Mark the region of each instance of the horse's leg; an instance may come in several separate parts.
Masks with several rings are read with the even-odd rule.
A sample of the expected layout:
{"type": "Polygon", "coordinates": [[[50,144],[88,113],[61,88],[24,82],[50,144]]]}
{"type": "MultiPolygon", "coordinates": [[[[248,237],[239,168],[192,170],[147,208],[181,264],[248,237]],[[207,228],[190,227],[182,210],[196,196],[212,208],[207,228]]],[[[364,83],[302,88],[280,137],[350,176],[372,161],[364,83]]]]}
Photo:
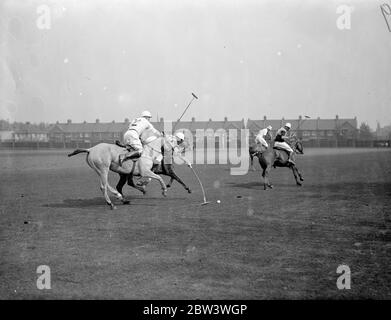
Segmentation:
{"type": "Polygon", "coordinates": [[[299,177],[300,181],[304,181],[304,180],[301,173],[297,167],[296,166],[297,173],[299,177]]]}
{"type": "Polygon", "coordinates": [[[268,189],[267,188],[266,179],[266,168],[263,168],[262,176],[264,183],[264,190],[268,189]]]}
{"type": "Polygon", "coordinates": [[[170,179],[169,183],[165,186],[168,188],[170,188],[174,180],[175,179],[171,176],[170,175],[170,179]]]}
{"type": "Polygon", "coordinates": [[[138,190],[144,194],[144,195],[146,194],[146,190],[145,185],[141,186],[139,186],[135,184],[133,179],[133,175],[129,175],[129,178],[128,176],[127,181],[128,185],[138,190]]]}
{"type": "Polygon", "coordinates": [[[127,180],[127,175],[123,174],[119,174],[120,178],[116,186],[117,191],[121,193],[123,196],[123,194],[122,190],[124,185],[126,184],[127,180]]]}
{"type": "Polygon", "coordinates": [[[166,170],[165,174],[169,176],[170,177],[170,181],[167,187],[171,187],[172,184],[174,180],[175,180],[183,186],[186,191],[188,191],[188,193],[190,193],[192,192],[188,186],[179,178],[173,170],[172,167],[172,165],[166,165],[166,170]]]}
{"type": "Polygon", "coordinates": [[[273,188],[273,187],[269,180],[269,174],[271,169],[271,165],[269,163],[266,168],[265,167],[263,175],[264,181],[264,190],[268,189],[267,188],[267,187],[272,188],[273,188]]]}
{"type": "Polygon", "coordinates": [[[130,202],[130,201],[125,199],[121,193],[120,192],[119,193],[117,189],[112,187],[109,183],[107,183],[107,187],[109,191],[115,195],[118,200],[122,200],[120,201],[124,204],[129,204],[130,202]]]}
{"type": "Polygon", "coordinates": [[[272,188],[274,188],[273,187],[269,180],[269,175],[273,162],[274,164],[275,158],[276,157],[271,157],[262,156],[258,156],[259,163],[263,170],[262,175],[264,182],[264,190],[268,189],[267,188],[267,187],[272,188]]]}
{"type": "Polygon", "coordinates": [[[111,201],[107,193],[108,177],[109,166],[105,167],[104,161],[100,160],[99,159],[96,155],[91,155],[93,154],[89,153],[86,158],[86,161],[89,166],[97,173],[100,179],[100,188],[103,194],[107,204],[112,208],[110,209],[115,209],[115,207],[111,201]]]}
{"type": "Polygon", "coordinates": [[[296,169],[295,165],[291,165],[290,167],[292,170],[295,180],[297,185],[300,186],[302,185],[298,178],[297,171],[297,167],[296,169]]]}
{"type": "Polygon", "coordinates": [[[108,168],[106,169],[100,170],[99,174],[100,176],[101,184],[100,188],[105,198],[106,202],[110,207],[112,209],[116,209],[116,208],[112,202],[111,203],[110,197],[109,197],[107,192],[108,186],[108,168]]]}
{"type": "Polygon", "coordinates": [[[153,179],[158,180],[161,185],[163,197],[167,195],[167,188],[165,184],[163,179],[158,175],[154,173],[150,170],[145,168],[143,168],[140,173],[142,177],[148,177],[153,179]]]}
{"type": "Polygon", "coordinates": [[[252,171],[256,171],[256,170],[253,163],[254,154],[253,153],[249,153],[250,157],[250,166],[252,171]]]}

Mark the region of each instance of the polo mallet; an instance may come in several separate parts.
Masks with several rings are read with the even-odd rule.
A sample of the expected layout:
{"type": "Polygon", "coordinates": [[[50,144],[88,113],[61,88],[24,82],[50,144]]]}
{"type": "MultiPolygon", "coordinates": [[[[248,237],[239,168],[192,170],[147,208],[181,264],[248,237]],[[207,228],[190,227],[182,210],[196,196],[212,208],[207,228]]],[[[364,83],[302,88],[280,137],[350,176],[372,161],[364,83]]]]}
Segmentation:
{"type": "Polygon", "coordinates": [[[192,94],[192,98],[191,100],[185,109],[180,117],[175,124],[172,130],[172,132],[174,132],[177,125],[180,121],[184,115],[187,110],[190,106],[194,99],[198,99],[198,98],[194,93],[190,93],[192,94]]]}
{"type": "Polygon", "coordinates": [[[194,167],[190,167],[197,179],[201,187],[202,192],[203,194],[203,199],[204,201],[205,202],[201,203],[201,205],[205,205],[209,203],[211,203],[207,201],[206,198],[205,192],[202,184],[201,181],[193,168],[194,167]]]}

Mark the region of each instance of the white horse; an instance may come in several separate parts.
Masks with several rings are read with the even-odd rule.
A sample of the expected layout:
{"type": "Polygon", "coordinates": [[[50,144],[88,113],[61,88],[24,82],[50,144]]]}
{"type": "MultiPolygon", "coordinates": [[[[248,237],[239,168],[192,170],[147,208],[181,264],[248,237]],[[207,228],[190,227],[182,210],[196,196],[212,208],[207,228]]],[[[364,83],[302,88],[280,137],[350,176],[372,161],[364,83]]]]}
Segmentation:
{"type": "Polygon", "coordinates": [[[119,155],[125,153],[127,150],[114,144],[100,143],[88,149],[77,149],[68,155],[68,157],[81,153],[87,153],[86,161],[89,166],[97,173],[100,178],[100,188],[105,198],[106,202],[112,209],[116,208],[108,196],[107,189],[117,197],[116,198],[120,200],[125,204],[129,203],[116,189],[109,185],[108,180],[108,174],[109,170],[122,174],[128,174],[132,173],[133,176],[138,176],[150,178],[160,181],[163,196],[166,196],[167,188],[162,178],[158,175],[152,172],[151,169],[154,163],[160,163],[163,156],[161,152],[164,138],[156,135],[150,130],[146,130],[141,136],[141,140],[143,144],[143,151],[140,158],[135,161],[130,160],[126,161],[120,167],[119,162],[119,155]]]}

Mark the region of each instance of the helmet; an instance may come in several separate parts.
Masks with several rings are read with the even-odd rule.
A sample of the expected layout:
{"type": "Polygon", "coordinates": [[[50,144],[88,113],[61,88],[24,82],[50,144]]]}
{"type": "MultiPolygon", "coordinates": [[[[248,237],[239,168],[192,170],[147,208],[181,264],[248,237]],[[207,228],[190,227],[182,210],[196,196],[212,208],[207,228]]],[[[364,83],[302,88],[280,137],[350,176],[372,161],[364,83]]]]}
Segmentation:
{"type": "Polygon", "coordinates": [[[290,124],[289,122],[285,124],[285,127],[288,127],[290,130],[291,126],[291,122],[290,124]]]}
{"type": "Polygon", "coordinates": [[[267,127],[268,130],[272,130],[272,126],[270,125],[268,126],[267,127]]]}
{"type": "Polygon", "coordinates": [[[152,116],[150,112],[148,111],[143,111],[141,115],[141,117],[145,117],[152,118],[152,116]]]}
{"type": "Polygon", "coordinates": [[[184,140],[185,137],[183,133],[181,132],[177,132],[175,135],[176,138],[182,140],[184,140]]]}

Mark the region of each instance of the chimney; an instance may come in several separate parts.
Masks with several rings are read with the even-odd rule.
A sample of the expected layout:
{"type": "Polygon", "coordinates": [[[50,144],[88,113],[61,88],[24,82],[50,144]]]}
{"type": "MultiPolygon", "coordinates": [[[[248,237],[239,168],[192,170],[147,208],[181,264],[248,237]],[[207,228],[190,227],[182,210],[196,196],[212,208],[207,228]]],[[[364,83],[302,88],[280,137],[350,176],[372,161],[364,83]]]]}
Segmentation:
{"type": "Polygon", "coordinates": [[[299,116],[299,120],[301,121],[302,120],[302,116],[300,114],[299,116]]]}
{"type": "Polygon", "coordinates": [[[192,122],[195,122],[195,117],[193,117],[191,118],[192,122]]]}
{"type": "Polygon", "coordinates": [[[112,123],[115,123],[115,120],[113,120],[112,123]]]}
{"type": "Polygon", "coordinates": [[[70,120],[69,118],[67,121],[67,124],[71,124],[72,122],[71,118],[70,120]]]}
{"type": "Polygon", "coordinates": [[[59,121],[57,119],[56,124],[59,124],[59,121]]]}
{"type": "Polygon", "coordinates": [[[209,122],[212,122],[212,120],[213,119],[209,118],[209,122]]]}
{"type": "Polygon", "coordinates": [[[339,120],[339,116],[337,114],[335,118],[337,120],[339,120]]]}
{"type": "Polygon", "coordinates": [[[164,118],[162,116],[160,119],[161,124],[162,123],[164,122],[164,118]]]}
{"type": "Polygon", "coordinates": [[[129,123],[129,119],[127,118],[125,118],[124,122],[127,123],[129,123]]]}
{"type": "Polygon", "coordinates": [[[84,124],[88,123],[84,120],[83,123],[84,124]]]}
{"type": "Polygon", "coordinates": [[[263,118],[266,122],[267,118],[265,115],[263,118]]]}
{"type": "Polygon", "coordinates": [[[228,120],[228,118],[226,117],[224,117],[224,122],[227,122],[228,120]]]}
{"type": "Polygon", "coordinates": [[[96,120],[97,125],[100,121],[99,119],[96,119],[96,120]]]}

